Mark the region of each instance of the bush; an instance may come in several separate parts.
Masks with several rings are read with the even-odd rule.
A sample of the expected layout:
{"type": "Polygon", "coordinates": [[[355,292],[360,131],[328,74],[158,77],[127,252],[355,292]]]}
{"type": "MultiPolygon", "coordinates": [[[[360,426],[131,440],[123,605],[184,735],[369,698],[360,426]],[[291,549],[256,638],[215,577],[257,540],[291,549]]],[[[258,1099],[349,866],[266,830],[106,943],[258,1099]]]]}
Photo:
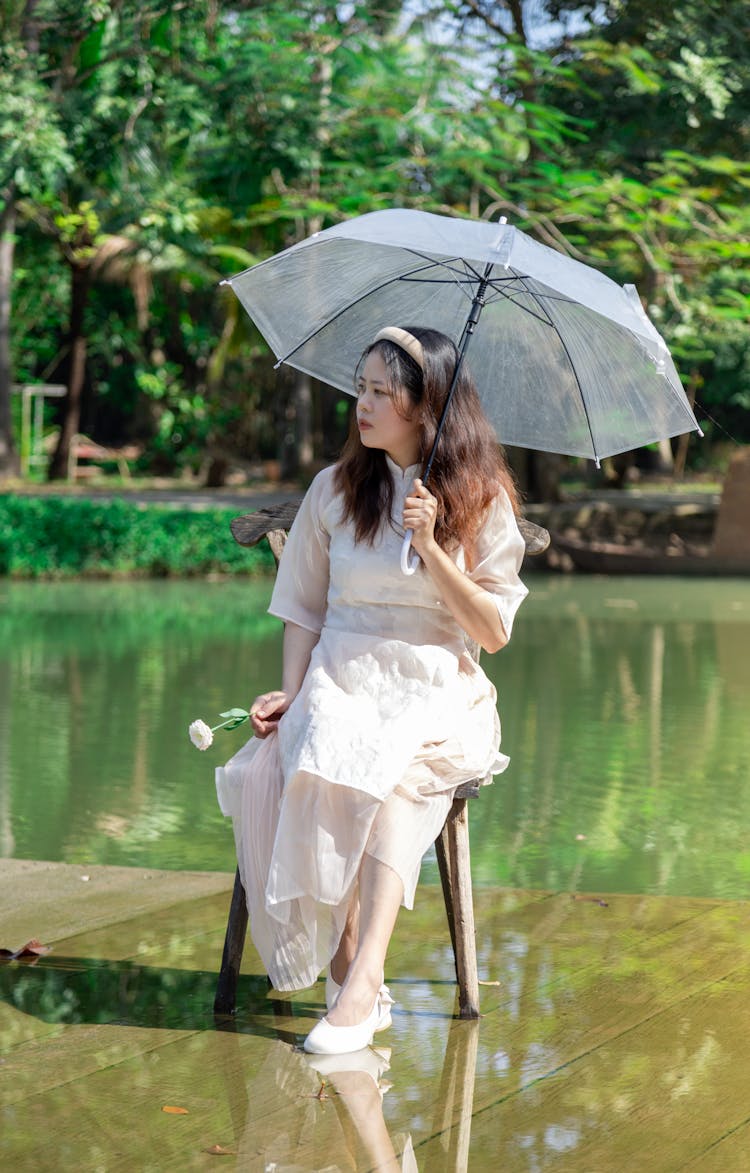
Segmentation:
{"type": "Polygon", "coordinates": [[[239,546],[230,534],[229,523],[237,510],[219,509],[196,511],[151,505],[143,507],[121,500],[103,502],[56,497],[34,498],[9,495],[0,497],[0,574],[20,578],[80,576],[98,577],[143,576],[179,577],[212,574],[243,575],[273,573],[274,561],[266,542],[250,550],[239,546]]]}

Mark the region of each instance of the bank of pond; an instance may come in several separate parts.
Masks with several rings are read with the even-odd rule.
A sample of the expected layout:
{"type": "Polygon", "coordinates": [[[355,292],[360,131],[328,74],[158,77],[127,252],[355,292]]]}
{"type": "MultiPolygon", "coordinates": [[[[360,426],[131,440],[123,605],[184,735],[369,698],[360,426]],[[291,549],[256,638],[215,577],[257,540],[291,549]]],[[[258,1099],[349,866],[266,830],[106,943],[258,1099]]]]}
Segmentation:
{"type": "Polygon", "coordinates": [[[175,577],[219,575],[249,575],[273,573],[274,561],[266,543],[250,550],[241,548],[232,537],[228,524],[239,511],[235,508],[194,509],[150,504],[144,506],[125,498],[95,499],[58,496],[37,497],[0,494],[0,575],[18,579],[60,578],[175,577]]]}

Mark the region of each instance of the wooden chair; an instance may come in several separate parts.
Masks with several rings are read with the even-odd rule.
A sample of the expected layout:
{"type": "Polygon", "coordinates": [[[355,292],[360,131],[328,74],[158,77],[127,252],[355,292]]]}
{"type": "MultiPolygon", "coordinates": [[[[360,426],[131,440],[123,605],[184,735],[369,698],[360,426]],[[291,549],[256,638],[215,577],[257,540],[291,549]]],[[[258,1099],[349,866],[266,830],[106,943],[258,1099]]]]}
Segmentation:
{"type": "MultiPolygon", "coordinates": [[[[459,1017],[468,1019],[479,1018],[479,994],[471,874],[467,800],[478,797],[484,779],[477,779],[458,787],[450,812],[435,845],[454,957],[459,994],[459,1017]]],[[[235,1012],[236,992],[248,921],[248,915],[244,889],[237,869],[230,906],[223,953],[213,1011],[218,1015],[230,1015],[235,1012]]],[[[256,545],[263,537],[267,538],[277,566],[290,528],[302,498],[234,518],[230,524],[233,536],[239,544],[248,547],[256,545]]],[[[518,523],[529,555],[541,553],[550,542],[547,531],[521,518],[518,523]]]]}

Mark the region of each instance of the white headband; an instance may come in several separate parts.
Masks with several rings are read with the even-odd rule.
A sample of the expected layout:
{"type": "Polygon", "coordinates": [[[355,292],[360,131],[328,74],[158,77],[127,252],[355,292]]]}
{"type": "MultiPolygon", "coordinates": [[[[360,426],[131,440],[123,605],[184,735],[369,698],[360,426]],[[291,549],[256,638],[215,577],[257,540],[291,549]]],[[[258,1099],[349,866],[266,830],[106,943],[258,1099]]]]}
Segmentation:
{"type": "Polygon", "coordinates": [[[373,345],[381,340],[388,340],[393,342],[407,353],[423,371],[424,367],[424,354],[422,345],[416,337],[404,329],[393,326],[389,326],[380,330],[373,340],[373,345]]]}

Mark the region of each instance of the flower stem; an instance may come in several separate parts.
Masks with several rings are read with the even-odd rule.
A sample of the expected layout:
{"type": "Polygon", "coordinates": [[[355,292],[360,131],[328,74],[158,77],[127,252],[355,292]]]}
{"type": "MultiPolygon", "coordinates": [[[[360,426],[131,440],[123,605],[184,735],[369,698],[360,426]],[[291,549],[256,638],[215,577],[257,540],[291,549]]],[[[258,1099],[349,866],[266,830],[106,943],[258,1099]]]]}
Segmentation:
{"type": "Polygon", "coordinates": [[[212,733],[231,724],[237,727],[249,718],[245,717],[239,718],[237,717],[232,717],[216,726],[210,728],[212,733]]]}

